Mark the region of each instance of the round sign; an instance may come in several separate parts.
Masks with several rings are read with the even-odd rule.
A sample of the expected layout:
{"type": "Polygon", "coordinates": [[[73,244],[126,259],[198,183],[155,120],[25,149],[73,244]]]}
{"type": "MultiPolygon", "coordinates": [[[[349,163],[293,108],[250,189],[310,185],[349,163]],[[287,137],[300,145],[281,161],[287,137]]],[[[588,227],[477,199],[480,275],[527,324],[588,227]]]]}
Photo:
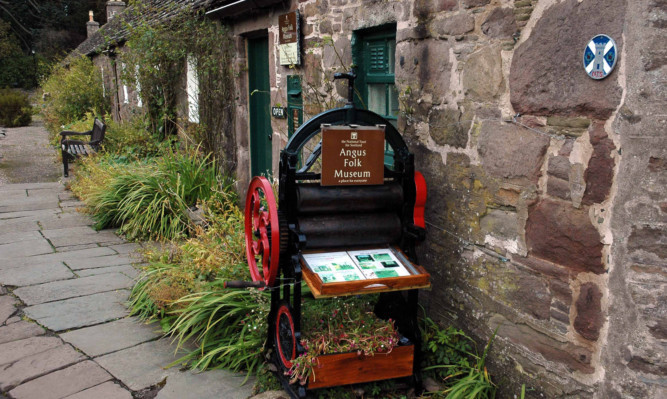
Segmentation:
{"type": "Polygon", "coordinates": [[[617,51],[616,44],[613,39],[608,36],[603,34],[599,34],[592,38],[588,43],[584,51],[583,58],[583,65],[588,75],[594,79],[602,79],[608,76],[615,66],[617,58],[617,51]]]}

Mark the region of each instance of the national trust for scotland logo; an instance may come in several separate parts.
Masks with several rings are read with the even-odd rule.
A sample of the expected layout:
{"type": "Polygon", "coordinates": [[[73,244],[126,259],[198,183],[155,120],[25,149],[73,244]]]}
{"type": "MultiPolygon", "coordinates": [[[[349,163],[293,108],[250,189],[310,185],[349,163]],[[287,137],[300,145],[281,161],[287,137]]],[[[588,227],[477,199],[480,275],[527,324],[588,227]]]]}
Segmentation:
{"type": "Polygon", "coordinates": [[[584,51],[583,58],[583,65],[589,77],[597,80],[606,78],[613,70],[617,60],[617,49],[616,44],[612,38],[603,34],[598,34],[589,41],[584,51]]]}

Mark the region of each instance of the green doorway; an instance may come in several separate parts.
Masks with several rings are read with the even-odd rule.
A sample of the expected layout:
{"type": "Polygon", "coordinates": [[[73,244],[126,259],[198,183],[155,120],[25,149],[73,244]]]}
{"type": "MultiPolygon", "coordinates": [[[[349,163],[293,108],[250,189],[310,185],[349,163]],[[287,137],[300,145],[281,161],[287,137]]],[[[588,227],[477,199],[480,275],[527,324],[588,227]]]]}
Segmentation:
{"type": "Polygon", "coordinates": [[[251,171],[252,176],[264,175],[268,176],[272,174],[272,146],[271,141],[273,132],[271,127],[270,112],[269,56],[268,51],[268,36],[248,39],[248,72],[249,96],[250,155],[251,171]]]}

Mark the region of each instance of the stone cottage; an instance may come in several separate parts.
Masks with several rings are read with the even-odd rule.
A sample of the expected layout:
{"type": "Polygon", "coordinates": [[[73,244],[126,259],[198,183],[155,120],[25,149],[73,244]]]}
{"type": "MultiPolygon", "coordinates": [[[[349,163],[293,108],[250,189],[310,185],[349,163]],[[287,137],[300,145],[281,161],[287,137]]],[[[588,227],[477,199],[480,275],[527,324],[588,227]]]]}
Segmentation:
{"type": "MultiPolygon", "coordinates": [[[[420,248],[421,262],[433,276],[433,290],[421,293],[423,303],[434,318],[460,326],[482,343],[497,329],[489,366],[504,398],[518,394],[523,383],[532,388],[527,397],[571,398],[667,398],[667,300],[667,114],[666,64],[667,2],[660,0],[247,0],[236,1],[182,0],[206,11],[206,16],[228,25],[234,37],[237,102],[232,136],[236,146],[236,172],[241,192],[253,174],[277,170],[279,152],[295,128],[322,110],[344,103],[346,85],[331,76],[356,65],[358,103],[386,117],[404,136],[429,187],[426,215],[427,239],[420,248]],[[616,41],[616,66],[605,79],[591,79],[581,62],[589,40],[602,33],[616,41]],[[283,66],[280,51],[280,17],[298,10],[298,59],[283,66]],[[270,107],[286,108],[287,119],[272,117],[270,107]]],[[[113,119],[122,119],[131,108],[141,106],[135,89],[122,83],[109,55],[115,50],[103,41],[94,22],[89,22],[90,36],[77,50],[92,57],[105,74],[107,89],[114,93],[113,119]]],[[[102,28],[122,46],[124,32],[117,20],[125,4],[110,0],[110,22],[102,28]]]]}

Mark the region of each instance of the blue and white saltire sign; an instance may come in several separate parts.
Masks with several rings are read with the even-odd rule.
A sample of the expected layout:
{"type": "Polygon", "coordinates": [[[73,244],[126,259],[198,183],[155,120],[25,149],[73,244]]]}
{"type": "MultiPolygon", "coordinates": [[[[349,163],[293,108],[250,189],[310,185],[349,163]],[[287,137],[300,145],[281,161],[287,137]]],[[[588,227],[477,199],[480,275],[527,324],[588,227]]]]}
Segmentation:
{"type": "Polygon", "coordinates": [[[614,68],[617,58],[617,49],[616,44],[613,39],[608,36],[603,34],[599,34],[592,38],[588,43],[585,49],[583,57],[583,65],[588,75],[594,79],[602,79],[608,76],[614,68]]]}

